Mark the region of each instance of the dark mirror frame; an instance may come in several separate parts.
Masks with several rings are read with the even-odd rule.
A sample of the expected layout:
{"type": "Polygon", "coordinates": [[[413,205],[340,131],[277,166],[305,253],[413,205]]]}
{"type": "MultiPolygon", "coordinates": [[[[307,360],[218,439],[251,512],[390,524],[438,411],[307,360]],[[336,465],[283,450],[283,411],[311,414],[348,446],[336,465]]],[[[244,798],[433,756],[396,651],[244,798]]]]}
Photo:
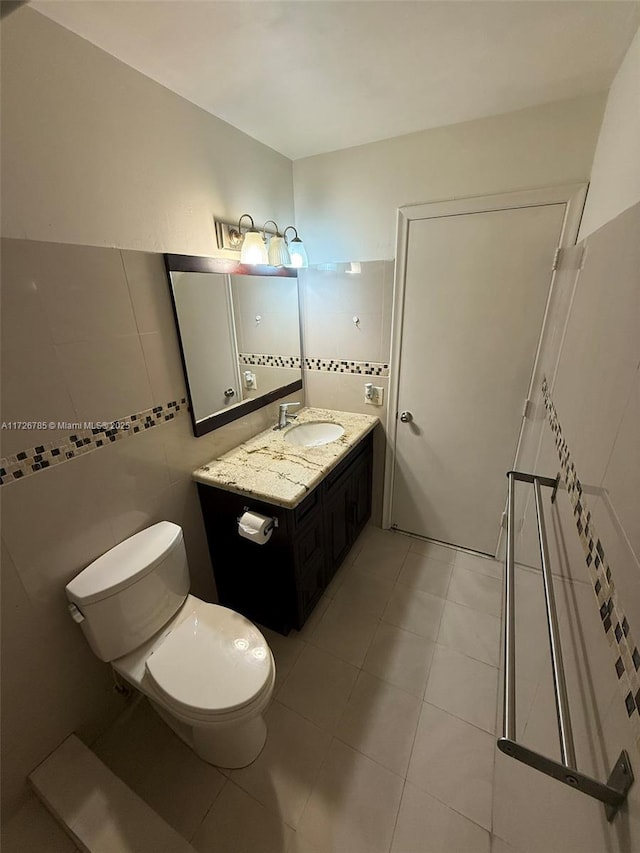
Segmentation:
{"type": "MultiPolygon", "coordinates": [[[[183,272],[214,273],[226,275],[240,275],[297,278],[297,269],[264,265],[246,265],[236,261],[213,257],[172,254],[165,253],[164,258],[165,266],[179,345],[189,404],[189,409],[194,435],[199,437],[236,420],[277,400],[302,389],[303,385],[302,378],[251,400],[247,400],[227,410],[215,413],[204,419],[196,422],[190,388],[181,331],[170,272],[183,272]]],[[[301,357],[302,355],[302,337],[300,333],[301,357]]],[[[298,306],[300,318],[300,302],[298,293],[298,306]]]]}

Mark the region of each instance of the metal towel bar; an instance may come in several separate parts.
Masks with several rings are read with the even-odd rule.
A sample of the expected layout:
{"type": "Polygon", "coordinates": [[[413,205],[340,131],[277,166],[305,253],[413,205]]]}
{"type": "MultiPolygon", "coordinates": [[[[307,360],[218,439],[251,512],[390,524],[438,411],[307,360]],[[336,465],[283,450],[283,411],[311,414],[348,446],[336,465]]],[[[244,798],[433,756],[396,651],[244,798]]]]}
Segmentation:
{"type": "Polygon", "coordinates": [[[628,754],[622,751],[606,784],[581,773],[577,767],[564,669],[542,501],[541,487],[553,487],[552,502],[554,502],[559,480],[510,470],[507,475],[508,481],[507,538],[505,567],[504,688],[503,721],[503,734],[496,743],[502,752],[604,803],[607,819],[611,821],[625,800],[634,778],[628,754]],[[516,481],[533,484],[544,589],[561,757],[561,763],[542,755],[516,742],[516,667],[515,644],[515,547],[514,524],[516,481]]]}

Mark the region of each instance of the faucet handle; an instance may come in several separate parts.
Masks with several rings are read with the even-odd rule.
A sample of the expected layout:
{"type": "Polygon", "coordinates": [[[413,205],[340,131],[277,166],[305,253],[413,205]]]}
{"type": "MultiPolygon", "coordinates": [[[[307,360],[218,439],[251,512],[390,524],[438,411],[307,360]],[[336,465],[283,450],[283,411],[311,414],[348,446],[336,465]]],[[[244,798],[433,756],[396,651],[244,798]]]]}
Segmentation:
{"type": "Polygon", "coordinates": [[[302,404],[299,402],[288,401],[280,404],[280,409],[286,413],[288,412],[289,407],[299,406],[302,404]]]}

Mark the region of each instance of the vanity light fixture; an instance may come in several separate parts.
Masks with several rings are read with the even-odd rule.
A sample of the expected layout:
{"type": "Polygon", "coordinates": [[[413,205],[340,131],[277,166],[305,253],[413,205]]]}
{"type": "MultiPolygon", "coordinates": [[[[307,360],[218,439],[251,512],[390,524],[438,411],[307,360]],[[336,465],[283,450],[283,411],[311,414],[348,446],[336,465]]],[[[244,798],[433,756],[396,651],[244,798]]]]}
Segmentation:
{"type": "Polygon", "coordinates": [[[277,223],[273,220],[267,220],[264,225],[262,231],[263,238],[265,242],[269,239],[268,246],[268,263],[273,266],[292,266],[292,261],[286,241],[283,235],[279,230],[277,223]],[[275,227],[275,235],[267,235],[265,228],[271,222],[275,227]]]}
{"type": "Polygon", "coordinates": [[[267,249],[263,237],[255,227],[253,218],[248,214],[243,214],[238,223],[238,235],[242,236],[241,227],[242,220],[246,217],[250,219],[251,223],[251,227],[245,233],[241,245],[240,262],[244,264],[265,264],[269,263],[267,249]]]}
{"type": "Polygon", "coordinates": [[[289,251],[291,258],[291,262],[288,266],[295,268],[308,268],[308,259],[305,247],[301,239],[298,235],[297,229],[293,226],[288,226],[284,231],[284,237],[286,241],[286,235],[288,230],[292,230],[295,232],[295,236],[288,244],[289,251]]]}
{"type": "Polygon", "coordinates": [[[289,226],[281,233],[275,220],[267,220],[261,231],[256,228],[253,217],[248,214],[242,214],[236,226],[215,218],[215,230],[218,249],[240,252],[240,263],[250,265],[268,265],[277,267],[298,268],[308,268],[308,260],[305,247],[294,226],[289,226]],[[244,218],[250,219],[250,227],[242,231],[244,218]],[[290,229],[295,235],[290,241],[286,235],[290,229]],[[266,228],[271,224],[275,226],[275,230],[266,228]]]}

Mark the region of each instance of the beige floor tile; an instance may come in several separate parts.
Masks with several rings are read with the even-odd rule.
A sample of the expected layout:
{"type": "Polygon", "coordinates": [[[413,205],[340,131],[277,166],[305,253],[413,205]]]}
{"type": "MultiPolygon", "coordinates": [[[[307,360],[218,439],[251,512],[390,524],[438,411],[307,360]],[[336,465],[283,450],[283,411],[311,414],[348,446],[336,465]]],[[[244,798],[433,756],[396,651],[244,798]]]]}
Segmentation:
{"type": "Polygon", "coordinates": [[[444,608],[437,638],[437,642],[450,647],[468,656],[494,666],[499,666],[501,629],[500,620],[496,617],[447,600],[444,608]]]}
{"type": "Polygon", "coordinates": [[[490,838],[488,832],[409,783],[407,783],[404,790],[400,810],[391,848],[391,853],[489,853],[490,838]]]}
{"type": "Polygon", "coordinates": [[[453,564],[459,552],[454,548],[449,547],[425,540],[410,538],[410,551],[436,559],[442,562],[453,564]]]}
{"type": "Polygon", "coordinates": [[[428,639],[435,640],[437,637],[444,605],[444,600],[419,590],[410,589],[397,584],[382,617],[384,621],[410,631],[428,639]]]}
{"type": "Polygon", "coordinates": [[[448,600],[461,604],[494,616],[500,617],[502,609],[502,585],[501,580],[454,565],[447,596],[448,600]]]}
{"type": "Polygon", "coordinates": [[[405,538],[399,538],[397,534],[387,533],[385,539],[381,536],[372,536],[365,541],[353,562],[354,567],[382,577],[392,581],[396,580],[400,572],[401,567],[408,550],[405,538]]]}
{"type": "Polygon", "coordinates": [[[449,647],[437,646],[434,655],[425,692],[424,700],[488,732],[493,735],[495,731],[498,682],[498,670],[495,668],[457,652],[449,647]]]}
{"type": "Polygon", "coordinates": [[[420,698],[423,696],[435,645],[432,641],[384,622],[379,625],[363,664],[364,670],[420,698]]]}
{"type": "Polygon", "coordinates": [[[359,612],[367,613],[379,618],[382,614],[387,604],[393,590],[394,582],[353,566],[343,579],[339,589],[335,595],[335,600],[359,612]]]}
{"type": "Polygon", "coordinates": [[[286,853],[293,835],[293,830],[280,821],[276,815],[232,782],[228,781],[209,812],[191,840],[192,845],[201,853],[256,853],[286,853]]]}
{"type": "Polygon", "coordinates": [[[273,812],[283,821],[291,826],[296,827],[330,745],[331,735],[280,703],[274,701],[266,715],[268,738],[264,749],[258,758],[248,767],[232,771],[231,779],[273,812]]]}
{"type": "Polygon", "coordinates": [[[351,569],[352,563],[348,556],[336,572],[326,588],[324,592],[325,597],[334,598],[351,569]]]}
{"type": "Polygon", "coordinates": [[[491,837],[491,853],[520,853],[516,848],[504,841],[497,836],[493,835],[491,837]]]}
{"type": "Polygon", "coordinates": [[[353,564],[355,567],[395,582],[400,572],[405,555],[403,552],[378,548],[373,545],[365,545],[360,552],[353,564]]]}
{"type": "Polygon", "coordinates": [[[189,838],[198,826],[225,783],[223,775],[215,768],[202,760],[174,734],[149,705],[146,700],[142,700],[130,713],[125,712],[111,729],[93,745],[93,751],[112,771],[185,838],[189,838]]]}
{"type": "Polygon", "coordinates": [[[457,567],[502,580],[504,573],[504,562],[462,551],[457,551],[454,564],[457,567]]]}
{"type": "Polygon", "coordinates": [[[297,632],[292,632],[286,637],[263,626],[259,626],[273,654],[276,666],[276,676],[275,695],[276,695],[302,652],[305,644],[302,640],[297,637],[297,632]]]}
{"type": "Polygon", "coordinates": [[[409,781],[453,809],[486,829],[491,830],[492,789],[495,742],[494,737],[432,705],[424,702],[407,775],[409,781]]]}
{"type": "Polygon", "coordinates": [[[326,853],[324,851],[306,837],[301,835],[299,832],[294,832],[287,853],[326,853]]]}
{"type": "Polygon", "coordinates": [[[388,853],[403,786],[403,780],[367,757],[334,739],[316,785],[306,805],[298,831],[325,853],[388,853]]]}
{"type": "Polygon", "coordinates": [[[48,810],[35,798],[32,794],[19,811],[8,821],[2,826],[1,839],[1,848],[4,853],[51,853],[76,853],[77,848],[48,810]]]}
{"type": "Polygon", "coordinates": [[[324,594],[317,603],[300,631],[292,630],[289,636],[302,641],[308,641],[333,599],[324,594]]]}
{"type": "Polygon", "coordinates": [[[389,529],[386,530],[371,524],[363,530],[354,547],[358,546],[360,549],[366,545],[371,545],[375,547],[396,550],[406,554],[410,547],[412,541],[410,537],[396,531],[389,529]]]}
{"type": "MultiPolygon", "coordinates": [[[[523,853],[604,853],[617,847],[617,843],[612,844],[611,825],[606,822],[601,805],[573,789],[496,750],[494,777],[493,828],[498,836],[523,853]]],[[[630,853],[636,849],[632,842],[617,849],[630,853]]]]}
{"type": "Polygon", "coordinates": [[[403,564],[401,572],[398,578],[398,584],[422,591],[441,598],[446,598],[452,572],[452,563],[443,562],[433,557],[425,556],[411,550],[407,555],[403,564]]]}
{"type": "Polygon", "coordinates": [[[327,608],[322,618],[315,628],[309,639],[311,644],[326,651],[355,666],[359,667],[363,662],[374,635],[379,622],[378,618],[353,606],[347,599],[335,598],[327,608]]]}
{"type": "Polygon", "coordinates": [[[307,646],[303,651],[279,693],[278,700],[287,706],[323,728],[332,731],[339,720],[347,703],[358,674],[357,668],[316,647],[307,646]]]}
{"type": "Polygon", "coordinates": [[[361,671],[346,709],[336,730],[336,737],[401,776],[405,776],[421,709],[423,704],[420,699],[365,672],[361,671]]]}

